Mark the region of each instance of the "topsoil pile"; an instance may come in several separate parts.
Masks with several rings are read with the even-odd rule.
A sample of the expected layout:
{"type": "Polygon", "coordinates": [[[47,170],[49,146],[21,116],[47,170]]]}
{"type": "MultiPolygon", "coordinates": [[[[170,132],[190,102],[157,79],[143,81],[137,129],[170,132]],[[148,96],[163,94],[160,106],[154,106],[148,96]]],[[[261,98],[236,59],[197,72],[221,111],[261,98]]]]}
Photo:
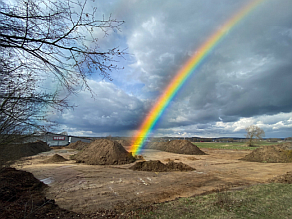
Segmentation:
{"type": "Polygon", "coordinates": [[[163,142],[154,142],[150,144],[147,148],[152,149],[160,150],[168,152],[176,153],[180,154],[197,155],[207,155],[202,151],[198,148],[198,147],[187,140],[171,140],[173,141],[163,142]]]}
{"type": "Polygon", "coordinates": [[[54,154],[53,156],[43,161],[43,163],[54,163],[68,161],[68,159],[66,159],[62,156],[58,154],[54,154]]]}
{"type": "Polygon", "coordinates": [[[72,158],[75,160],[79,163],[84,163],[92,165],[117,165],[128,164],[134,162],[135,160],[131,153],[127,152],[124,147],[120,144],[118,142],[106,139],[98,139],[91,143],[82,151],[81,151],[72,158]]]}
{"type": "Polygon", "coordinates": [[[21,158],[21,157],[32,156],[42,152],[45,152],[51,150],[51,149],[45,142],[41,141],[37,141],[35,142],[20,144],[1,145],[0,148],[0,164],[3,164],[7,162],[12,162],[21,158]]]}
{"type": "Polygon", "coordinates": [[[292,161],[292,143],[286,143],[282,144],[269,146],[264,146],[257,149],[256,149],[249,154],[245,156],[246,157],[239,159],[241,160],[253,162],[257,162],[274,163],[291,163],[292,161]]]}
{"type": "Polygon", "coordinates": [[[71,143],[65,148],[68,148],[78,150],[82,150],[87,147],[90,143],[82,142],[80,139],[79,141],[72,143],[71,143]]]}
{"type": "Polygon", "coordinates": [[[161,161],[157,160],[153,160],[155,161],[149,160],[151,161],[146,161],[138,162],[131,167],[129,168],[136,171],[142,171],[161,172],[180,171],[190,171],[195,170],[195,169],[181,162],[177,163],[170,161],[166,164],[163,164],[161,161]]]}
{"type": "Polygon", "coordinates": [[[283,183],[292,184],[292,172],[286,172],[288,173],[278,176],[277,176],[269,180],[269,182],[279,183],[283,183]]]}

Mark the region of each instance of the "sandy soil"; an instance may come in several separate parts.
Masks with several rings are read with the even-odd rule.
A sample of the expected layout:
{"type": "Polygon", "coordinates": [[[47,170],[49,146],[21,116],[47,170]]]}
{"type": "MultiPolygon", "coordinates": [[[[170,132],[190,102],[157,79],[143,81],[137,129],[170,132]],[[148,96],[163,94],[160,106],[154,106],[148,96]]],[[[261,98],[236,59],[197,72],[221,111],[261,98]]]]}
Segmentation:
{"type": "Polygon", "coordinates": [[[94,165],[78,164],[71,160],[60,163],[48,164],[44,164],[41,162],[57,153],[68,159],[70,155],[74,154],[78,151],[67,149],[57,149],[18,161],[15,165],[16,168],[28,171],[34,174],[34,176],[49,185],[46,195],[51,199],[55,199],[57,203],[60,207],[82,213],[91,213],[99,209],[110,209],[123,210],[136,208],[157,202],[161,202],[174,199],[178,197],[185,197],[208,193],[213,191],[222,186],[237,188],[248,185],[267,182],[271,178],[285,173],[291,170],[292,163],[261,163],[242,161],[239,160],[251,151],[217,150],[205,149],[202,150],[209,155],[188,155],[169,153],[151,149],[146,149],[142,154],[145,160],[159,160],[165,163],[170,160],[186,163],[197,170],[189,172],[152,172],[134,171],[128,168],[135,164],[117,165],[108,166],[94,165]]]}

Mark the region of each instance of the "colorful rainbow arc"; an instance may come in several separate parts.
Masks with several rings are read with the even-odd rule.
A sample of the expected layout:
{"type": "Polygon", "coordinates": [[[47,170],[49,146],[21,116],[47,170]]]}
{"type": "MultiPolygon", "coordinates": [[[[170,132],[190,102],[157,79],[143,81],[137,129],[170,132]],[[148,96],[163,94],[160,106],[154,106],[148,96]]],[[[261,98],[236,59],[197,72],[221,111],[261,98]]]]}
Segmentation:
{"type": "Polygon", "coordinates": [[[229,20],[219,30],[209,37],[205,43],[201,45],[199,49],[195,53],[184,65],[178,72],[169,84],[152,109],[141,125],[138,132],[134,138],[133,137],[132,144],[130,150],[134,155],[139,154],[145,143],[146,138],[148,137],[151,132],[164,111],[178,91],[182,87],[185,82],[198,67],[202,62],[208,55],[212,50],[229,31],[264,0],[254,0],[250,2],[238,12],[229,20]]]}

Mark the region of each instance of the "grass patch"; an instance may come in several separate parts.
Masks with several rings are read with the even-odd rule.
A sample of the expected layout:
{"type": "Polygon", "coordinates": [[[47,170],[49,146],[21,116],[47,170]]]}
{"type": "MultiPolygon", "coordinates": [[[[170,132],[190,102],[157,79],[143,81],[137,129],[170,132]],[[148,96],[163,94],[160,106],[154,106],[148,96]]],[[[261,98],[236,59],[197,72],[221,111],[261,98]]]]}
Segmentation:
{"type": "Polygon", "coordinates": [[[199,218],[246,218],[263,219],[292,218],[292,184],[284,184],[272,183],[270,184],[253,186],[240,191],[233,192],[227,191],[217,192],[209,195],[186,198],[181,198],[177,200],[165,203],[155,205],[153,209],[140,215],[139,218],[162,218],[199,218]]]}
{"type": "Polygon", "coordinates": [[[254,150],[262,146],[265,146],[274,145],[278,143],[264,142],[257,142],[254,147],[247,147],[245,143],[241,142],[193,142],[193,144],[194,144],[200,148],[219,149],[223,149],[238,150],[254,150]]]}

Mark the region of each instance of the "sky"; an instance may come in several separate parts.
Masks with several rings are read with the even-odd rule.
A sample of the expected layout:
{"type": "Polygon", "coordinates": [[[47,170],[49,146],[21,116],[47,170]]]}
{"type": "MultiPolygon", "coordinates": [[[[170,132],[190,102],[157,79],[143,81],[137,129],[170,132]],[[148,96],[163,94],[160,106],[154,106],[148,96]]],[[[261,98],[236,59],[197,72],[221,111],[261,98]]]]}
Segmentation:
{"type": "MultiPolygon", "coordinates": [[[[118,31],[111,31],[109,36],[104,37],[102,32],[96,32],[97,42],[102,49],[112,48],[117,46],[121,49],[126,49],[127,54],[117,64],[125,69],[111,72],[112,81],[104,80],[97,74],[88,79],[88,83],[96,95],[92,98],[91,92],[82,90],[79,94],[69,97],[69,102],[77,106],[72,110],[68,110],[50,115],[51,119],[59,122],[59,131],[67,131],[69,135],[86,136],[131,136],[135,134],[143,120],[171,80],[188,59],[194,55],[199,47],[230,18],[245,5],[251,1],[247,0],[185,0],[181,1],[173,0],[110,0],[106,1],[98,0],[88,2],[87,8],[97,7],[98,15],[107,17],[111,14],[112,18],[125,21],[118,31]]],[[[245,137],[245,128],[251,125],[256,125],[264,130],[267,138],[286,137],[292,137],[292,0],[265,0],[235,26],[213,50],[182,87],[163,114],[152,133],[154,137],[168,136],[173,137],[245,137]]]]}

